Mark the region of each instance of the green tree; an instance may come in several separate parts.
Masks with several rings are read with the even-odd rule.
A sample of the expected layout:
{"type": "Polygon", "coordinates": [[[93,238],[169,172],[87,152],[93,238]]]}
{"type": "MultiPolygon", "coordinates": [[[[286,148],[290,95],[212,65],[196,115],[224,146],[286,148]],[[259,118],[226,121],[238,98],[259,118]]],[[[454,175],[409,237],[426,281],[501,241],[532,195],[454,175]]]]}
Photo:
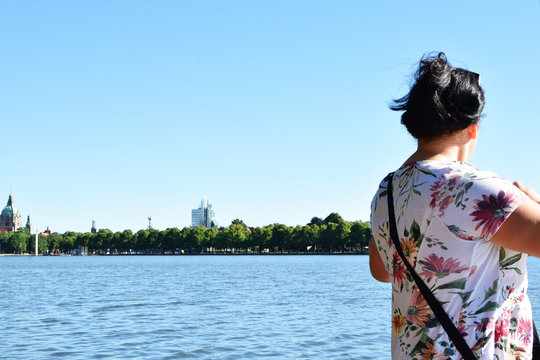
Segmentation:
{"type": "Polygon", "coordinates": [[[360,247],[361,251],[368,246],[371,235],[370,226],[369,222],[354,222],[351,226],[349,241],[349,246],[356,247],[360,247]]]}
{"type": "Polygon", "coordinates": [[[330,214],[324,219],[323,223],[327,225],[327,224],[332,223],[338,224],[342,222],[344,222],[343,218],[337,213],[334,212],[330,214]]]}
{"type": "Polygon", "coordinates": [[[52,232],[47,238],[47,247],[50,253],[51,252],[61,249],[60,248],[61,241],[62,239],[62,235],[56,232],[52,232]]]}
{"type": "Polygon", "coordinates": [[[121,232],[116,232],[114,235],[114,241],[115,245],[114,247],[118,249],[122,249],[126,251],[134,248],[134,236],[132,231],[128,229],[121,232]]]}
{"type": "Polygon", "coordinates": [[[224,250],[232,247],[230,241],[229,243],[230,238],[228,235],[228,229],[226,228],[222,228],[224,229],[219,230],[215,238],[215,246],[216,250],[224,251],[222,250],[224,250]]]}
{"type": "Polygon", "coordinates": [[[138,231],[137,231],[134,236],[134,248],[138,250],[146,250],[151,248],[150,241],[149,243],[148,237],[149,233],[147,229],[142,229],[138,231]]]}
{"type": "Polygon", "coordinates": [[[9,242],[8,237],[8,233],[6,232],[0,232],[0,253],[10,253],[10,245],[7,243],[9,242]]]}
{"type": "Polygon", "coordinates": [[[316,248],[319,243],[320,228],[321,227],[315,224],[313,225],[308,225],[303,227],[302,231],[308,248],[309,246],[311,250],[315,251],[316,248]]]}
{"type": "Polygon", "coordinates": [[[207,248],[215,248],[216,246],[216,237],[218,236],[219,230],[215,227],[211,227],[205,231],[205,236],[201,244],[202,247],[207,248]]]}
{"type": "Polygon", "coordinates": [[[231,223],[231,225],[241,225],[243,227],[247,229],[247,226],[242,220],[238,219],[234,219],[231,223]]]}
{"type": "Polygon", "coordinates": [[[350,232],[350,224],[346,222],[335,223],[331,222],[326,225],[322,225],[319,239],[319,243],[321,247],[324,251],[328,251],[332,252],[338,249],[343,249],[348,240],[350,232]]]}
{"type": "Polygon", "coordinates": [[[331,251],[332,248],[336,246],[336,231],[338,224],[332,222],[325,225],[321,226],[321,232],[319,238],[319,242],[320,246],[323,251],[331,251]]]}
{"type": "Polygon", "coordinates": [[[288,237],[289,241],[286,245],[286,249],[290,250],[305,252],[307,248],[309,241],[304,232],[304,226],[297,225],[292,231],[291,235],[288,237]]]}
{"type": "Polygon", "coordinates": [[[185,239],[185,248],[188,249],[195,249],[200,248],[201,244],[204,242],[206,229],[204,226],[198,226],[198,227],[190,229],[189,233],[188,234],[185,239]]]}
{"type": "Polygon", "coordinates": [[[155,249],[159,249],[161,248],[160,239],[160,232],[156,229],[149,229],[148,232],[147,242],[148,242],[149,249],[153,249],[155,253],[155,249]]]}
{"type": "Polygon", "coordinates": [[[96,233],[97,234],[90,233],[86,233],[87,235],[87,241],[88,247],[90,252],[96,252],[102,249],[103,247],[103,236],[101,236],[96,233]]]}
{"type": "Polygon", "coordinates": [[[318,217],[313,217],[307,225],[311,225],[309,226],[315,225],[320,226],[324,224],[324,220],[318,217]]]}
{"type": "Polygon", "coordinates": [[[249,246],[255,248],[259,252],[267,248],[270,248],[270,241],[271,243],[273,225],[269,225],[261,228],[259,227],[254,228],[250,234],[248,240],[249,246]]]}
{"type": "Polygon", "coordinates": [[[270,240],[270,250],[284,251],[284,246],[289,242],[289,237],[292,232],[292,228],[282,224],[275,224],[272,230],[272,236],[270,240]]]}
{"type": "Polygon", "coordinates": [[[108,229],[100,229],[94,236],[94,244],[96,244],[95,250],[108,250],[112,248],[113,248],[113,243],[114,235],[112,231],[108,229]]]}
{"type": "MultiPolygon", "coordinates": [[[[27,253],[34,254],[35,252],[35,234],[33,234],[25,233],[27,245],[26,250],[27,253]]],[[[47,236],[39,235],[38,236],[38,253],[48,252],[48,247],[47,236]]]]}
{"type": "Polygon", "coordinates": [[[62,236],[59,243],[59,248],[62,253],[68,253],[73,249],[75,240],[76,238],[76,234],[72,232],[67,232],[62,235],[62,236]]]}
{"type": "Polygon", "coordinates": [[[180,244],[182,243],[182,237],[183,235],[181,231],[176,227],[172,228],[170,228],[166,229],[163,233],[162,242],[163,248],[169,250],[173,250],[177,248],[180,248],[180,244]]]}
{"type": "Polygon", "coordinates": [[[38,253],[44,253],[48,251],[48,244],[49,236],[40,234],[38,236],[38,253]]]}
{"type": "Polygon", "coordinates": [[[338,223],[337,226],[335,233],[335,245],[333,249],[330,250],[333,250],[337,248],[343,251],[349,241],[350,235],[351,224],[348,222],[343,221],[343,222],[338,223]]]}
{"type": "Polygon", "coordinates": [[[9,232],[8,235],[8,243],[6,244],[8,249],[10,249],[11,250],[7,252],[14,253],[26,253],[27,251],[27,234],[20,232],[9,232]]]}
{"type": "Polygon", "coordinates": [[[92,244],[93,240],[94,234],[90,233],[78,233],[76,236],[75,242],[74,243],[74,247],[77,249],[81,249],[81,251],[83,247],[88,247],[90,250],[90,245],[92,244]]]}
{"type": "Polygon", "coordinates": [[[228,228],[224,230],[227,238],[227,242],[231,248],[243,249],[247,249],[247,243],[246,241],[248,237],[249,233],[246,226],[241,224],[232,224],[228,228]]]}

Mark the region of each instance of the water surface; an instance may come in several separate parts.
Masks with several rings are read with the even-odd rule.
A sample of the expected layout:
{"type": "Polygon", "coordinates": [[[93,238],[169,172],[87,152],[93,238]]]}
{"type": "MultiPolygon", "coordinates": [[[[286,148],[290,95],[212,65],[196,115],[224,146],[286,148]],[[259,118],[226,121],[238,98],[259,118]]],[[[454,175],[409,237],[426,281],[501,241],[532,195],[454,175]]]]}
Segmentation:
{"type": "MultiPolygon", "coordinates": [[[[90,256],[86,257],[0,257],[0,333],[2,337],[2,357],[16,359],[65,357],[70,359],[105,358],[175,359],[188,358],[211,359],[287,358],[296,359],[388,359],[390,335],[390,287],[372,279],[369,274],[367,256],[127,256],[107,257],[90,256]]],[[[540,259],[531,258],[529,263],[530,295],[537,320],[540,303],[540,259]]]]}

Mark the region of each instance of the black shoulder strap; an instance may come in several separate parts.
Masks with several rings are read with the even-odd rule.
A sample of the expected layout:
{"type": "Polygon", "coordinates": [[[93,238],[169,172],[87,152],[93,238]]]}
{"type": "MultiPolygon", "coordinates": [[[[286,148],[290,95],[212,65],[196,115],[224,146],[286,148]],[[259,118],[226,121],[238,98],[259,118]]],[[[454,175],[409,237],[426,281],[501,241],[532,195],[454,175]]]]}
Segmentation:
{"type": "Polygon", "coordinates": [[[416,283],[419,289],[433,311],[442,326],[461,355],[466,360],[476,360],[476,357],[459,332],[454,324],[450,319],[438,300],[435,297],[428,287],[416,272],[403,253],[399,240],[396,224],[393,202],[393,195],[392,178],[394,173],[390,173],[387,177],[388,183],[387,193],[389,217],[390,235],[397,252],[400,256],[416,283]]]}
{"type": "Polygon", "coordinates": [[[539,336],[537,330],[535,326],[534,319],[533,322],[533,360],[537,360],[540,359],[540,341],[539,336]]]}

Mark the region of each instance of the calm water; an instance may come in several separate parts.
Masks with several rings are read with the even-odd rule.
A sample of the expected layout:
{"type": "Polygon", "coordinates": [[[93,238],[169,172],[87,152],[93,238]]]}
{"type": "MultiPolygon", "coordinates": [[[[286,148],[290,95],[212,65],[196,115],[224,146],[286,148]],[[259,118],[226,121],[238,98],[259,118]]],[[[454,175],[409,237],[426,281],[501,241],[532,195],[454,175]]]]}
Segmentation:
{"type": "MultiPolygon", "coordinates": [[[[9,359],[64,358],[74,359],[103,358],[178,359],[183,358],[218,359],[282,358],[305,359],[388,359],[390,332],[390,287],[370,279],[367,256],[130,256],[121,257],[0,257],[0,322],[1,346],[0,357],[9,359]]],[[[530,296],[538,319],[540,302],[540,259],[531,258],[529,262],[530,296]]]]}

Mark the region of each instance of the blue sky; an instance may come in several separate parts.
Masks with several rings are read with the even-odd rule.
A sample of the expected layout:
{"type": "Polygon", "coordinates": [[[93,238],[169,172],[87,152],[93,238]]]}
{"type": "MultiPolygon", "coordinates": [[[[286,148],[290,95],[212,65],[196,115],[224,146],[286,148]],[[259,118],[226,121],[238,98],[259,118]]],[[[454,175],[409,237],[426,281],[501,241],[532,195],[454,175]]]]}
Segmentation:
{"type": "Polygon", "coordinates": [[[537,143],[540,130],[538,111],[540,40],[540,3],[536,1],[513,2],[505,1],[311,1],[4,1],[0,2],[0,110],[3,172],[0,181],[0,201],[6,201],[11,191],[24,220],[29,213],[37,229],[88,231],[94,219],[98,228],[116,230],[145,228],[149,214],[156,229],[189,226],[191,211],[205,195],[214,206],[218,224],[226,226],[236,217],[255,227],[278,222],[293,226],[337,211],[347,220],[368,220],[370,200],[381,178],[404,161],[415,149],[415,143],[399,122],[399,115],[386,107],[392,99],[404,95],[416,63],[425,52],[444,50],[452,64],[480,72],[487,100],[478,147],[471,160],[476,166],[540,190],[537,143]]]}

